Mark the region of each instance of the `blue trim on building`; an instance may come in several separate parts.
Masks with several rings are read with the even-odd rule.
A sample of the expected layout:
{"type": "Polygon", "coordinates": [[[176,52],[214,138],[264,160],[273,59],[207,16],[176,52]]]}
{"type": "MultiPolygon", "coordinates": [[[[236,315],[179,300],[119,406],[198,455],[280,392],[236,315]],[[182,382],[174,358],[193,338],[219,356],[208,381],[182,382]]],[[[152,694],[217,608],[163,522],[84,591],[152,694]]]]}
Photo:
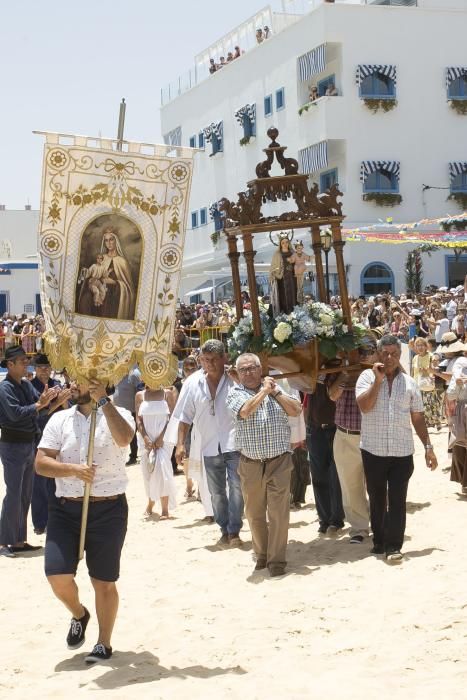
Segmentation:
{"type": "Polygon", "coordinates": [[[0,267],[11,270],[14,269],[38,269],[38,263],[15,263],[13,262],[9,263],[7,262],[3,263],[4,262],[0,263],[0,267]]]}
{"type": "Polygon", "coordinates": [[[375,260],[368,263],[362,270],[360,274],[360,293],[362,294],[371,295],[371,293],[365,292],[364,285],[367,284],[391,284],[391,292],[394,293],[395,287],[395,282],[394,273],[391,267],[385,262],[375,260]],[[389,274],[387,277],[365,277],[367,270],[376,265],[378,265],[385,269],[389,274]]]}

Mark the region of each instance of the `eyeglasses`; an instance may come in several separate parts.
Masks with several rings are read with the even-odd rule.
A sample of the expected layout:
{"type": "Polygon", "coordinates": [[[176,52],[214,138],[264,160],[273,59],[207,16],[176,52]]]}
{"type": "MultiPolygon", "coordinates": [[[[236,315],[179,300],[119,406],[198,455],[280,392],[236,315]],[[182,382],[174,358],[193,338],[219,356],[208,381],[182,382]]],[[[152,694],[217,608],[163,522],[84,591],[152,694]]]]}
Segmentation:
{"type": "Polygon", "coordinates": [[[252,373],[259,369],[261,365],[251,365],[249,366],[241,367],[236,371],[241,374],[252,373]]]}
{"type": "Polygon", "coordinates": [[[211,416],[215,416],[215,401],[214,399],[210,399],[210,414],[211,416]]]}

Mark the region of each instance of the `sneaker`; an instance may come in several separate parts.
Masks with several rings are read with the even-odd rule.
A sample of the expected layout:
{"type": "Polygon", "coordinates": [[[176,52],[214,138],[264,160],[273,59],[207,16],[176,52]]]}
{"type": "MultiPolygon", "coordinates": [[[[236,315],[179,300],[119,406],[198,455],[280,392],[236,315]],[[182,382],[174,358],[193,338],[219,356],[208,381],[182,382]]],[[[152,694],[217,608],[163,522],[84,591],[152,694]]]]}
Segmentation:
{"type": "Polygon", "coordinates": [[[90,654],[85,657],[85,662],[89,664],[93,664],[110,659],[112,655],[112,647],[107,647],[101,643],[97,643],[93,648],[90,654]]]}
{"type": "Polygon", "coordinates": [[[399,551],[395,550],[396,551],[390,551],[386,553],[386,561],[389,563],[399,563],[401,562],[403,558],[403,554],[399,551]]]}
{"type": "Polygon", "coordinates": [[[0,556],[2,556],[10,558],[15,558],[16,554],[7,546],[1,546],[0,549],[0,556]]]}
{"type": "Polygon", "coordinates": [[[229,537],[229,545],[231,548],[240,547],[244,544],[240,537],[238,533],[236,534],[231,534],[227,537],[229,537]]]}
{"type": "Polygon", "coordinates": [[[337,535],[339,531],[341,528],[335,525],[330,525],[327,529],[326,535],[337,535]]]}
{"type": "Polygon", "coordinates": [[[223,534],[219,540],[217,541],[216,545],[222,548],[226,548],[229,547],[229,538],[228,534],[223,534]]]}
{"type": "Polygon", "coordinates": [[[70,627],[66,640],[69,649],[78,649],[84,644],[86,628],[90,618],[90,613],[84,606],[85,614],[81,618],[77,619],[73,617],[71,620],[70,627]]]}
{"type": "Polygon", "coordinates": [[[360,544],[364,541],[364,537],[361,535],[354,535],[349,539],[350,544],[360,544]]]}

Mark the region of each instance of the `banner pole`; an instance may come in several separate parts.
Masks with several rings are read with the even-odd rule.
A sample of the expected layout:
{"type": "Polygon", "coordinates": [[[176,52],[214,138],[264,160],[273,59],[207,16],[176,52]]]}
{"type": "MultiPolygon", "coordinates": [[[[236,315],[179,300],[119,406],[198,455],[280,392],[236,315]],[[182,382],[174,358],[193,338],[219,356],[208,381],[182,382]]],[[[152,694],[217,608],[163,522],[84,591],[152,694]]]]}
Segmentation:
{"type": "MultiPolygon", "coordinates": [[[[81,525],[79,547],[79,560],[83,560],[88,514],[90,493],[91,489],[91,483],[86,482],[85,486],[82,507],[81,525]]],[[[87,465],[92,468],[93,462],[94,444],[97,413],[97,403],[93,400],[90,422],[89,438],[87,456],[87,465]]]]}
{"type": "Polygon", "coordinates": [[[125,98],[123,98],[120,104],[119,115],[118,127],[117,136],[118,141],[117,144],[117,150],[122,151],[124,130],[125,118],[126,106],[125,102],[125,98]]]}

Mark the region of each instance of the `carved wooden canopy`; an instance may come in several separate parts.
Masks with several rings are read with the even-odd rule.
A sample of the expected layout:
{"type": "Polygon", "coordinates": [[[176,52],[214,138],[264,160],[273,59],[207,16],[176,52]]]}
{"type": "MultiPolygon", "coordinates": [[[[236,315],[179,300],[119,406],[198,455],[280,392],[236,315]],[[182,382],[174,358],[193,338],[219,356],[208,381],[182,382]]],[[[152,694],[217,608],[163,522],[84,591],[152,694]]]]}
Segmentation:
{"type": "Polygon", "coordinates": [[[286,158],[284,154],[286,147],[279,144],[276,140],[279,133],[275,127],[270,127],[266,133],[272,142],[264,150],[267,158],[256,166],[256,178],[248,182],[246,190],[238,193],[237,203],[224,198],[218,202],[218,206],[224,217],[224,230],[252,227],[252,230],[265,231],[281,228],[303,228],[315,223],[328,223],[342,220],[342,204],[336,200],[342,195],[337,185],[333,185],[327,192],[319,195],[319,188],[316,183],[309,187],[307,174],[298,174],[298,161],[292,158],[286,158]],[[262,205],[268,202],[286,201],[290,199],[295,200],[296,210],[266,217],[262,213],[262,205]],[[271,177],[270,172],[275,157],[285,174],[271,177]]]}

